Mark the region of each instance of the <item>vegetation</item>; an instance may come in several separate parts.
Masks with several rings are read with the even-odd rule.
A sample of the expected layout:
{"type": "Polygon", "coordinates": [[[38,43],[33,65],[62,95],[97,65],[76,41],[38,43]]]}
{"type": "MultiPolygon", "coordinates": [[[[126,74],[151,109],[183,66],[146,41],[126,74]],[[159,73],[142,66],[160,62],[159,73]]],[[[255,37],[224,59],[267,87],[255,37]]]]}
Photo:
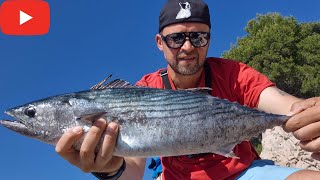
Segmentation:
{"type": "Polygon", "coordinates": [[[305,98],[320,95],[320,23],[298,23],[294,17],[284,17],[277,13],[272,13],[265,15],[259,15],[254,19],[249,21],[244,30],[248,33],[243,37],[238,39],[236,44],[232,46],[230,50],[226,52],[222,55],[223,57],[240,61],[245,63],[268,76],[270,80],[276,83],[277,87],[293,95],[305,98]]]}
{"type": "MultiPolygon", "coordinates": [[[[237,60],[245,63],[267,76],[272,81],[276,83],[277,87],[291,94],[299,97],[306,98],[320,95],[320,22],[308,23],[300,23],[293,17],[284,17],[277,13],[270,13],[265,15],[259,15],[254,19],[249,21],[244,30],[248,33],[243,37],[238,39],[236,44],[232,46],[230,50],[221,55],[225,58],[237,60]]],[[[262,150],[261,141],[261,134],[260,136],[251,140],[259,155],[262,150]]]]}

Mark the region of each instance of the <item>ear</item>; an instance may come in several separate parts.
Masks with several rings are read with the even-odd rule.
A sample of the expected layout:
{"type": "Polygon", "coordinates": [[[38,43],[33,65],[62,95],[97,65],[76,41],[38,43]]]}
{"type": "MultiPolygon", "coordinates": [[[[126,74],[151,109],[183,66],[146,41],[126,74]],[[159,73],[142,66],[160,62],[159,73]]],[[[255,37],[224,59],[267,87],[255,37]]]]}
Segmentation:
{"type": "Polygon", "coordinates": [[[163,51],[163,42],[160,34],[157,34],[155,38],[158,48],[160,51],[163,51]]]}

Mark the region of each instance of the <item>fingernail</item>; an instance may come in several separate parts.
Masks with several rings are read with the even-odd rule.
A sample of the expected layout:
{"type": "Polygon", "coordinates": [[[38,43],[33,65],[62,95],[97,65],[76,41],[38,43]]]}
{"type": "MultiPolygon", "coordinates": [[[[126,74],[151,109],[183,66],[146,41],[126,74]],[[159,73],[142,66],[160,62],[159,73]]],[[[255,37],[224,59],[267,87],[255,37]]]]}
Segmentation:
{"type": "Polygon", "coordinates": [[[72,131],[77,134],[81,133],[83,129],[81,128],[83,127],[78,126],[74,128],[73,127],[72,131]]]}
{"type": "Polygon", "coordinates": [[[104,122],[102,120],[98,119],[99,120],[95,121],[94,126],[101,127],[102,127],[104,122]]]}
{"type": "Polygon", "coordinates": [[[109,125],[108,123],[107,131],[111,132],[115,132],[117,130],[117,126],[119,126],[115,123],[110,123],[109,125]]]}

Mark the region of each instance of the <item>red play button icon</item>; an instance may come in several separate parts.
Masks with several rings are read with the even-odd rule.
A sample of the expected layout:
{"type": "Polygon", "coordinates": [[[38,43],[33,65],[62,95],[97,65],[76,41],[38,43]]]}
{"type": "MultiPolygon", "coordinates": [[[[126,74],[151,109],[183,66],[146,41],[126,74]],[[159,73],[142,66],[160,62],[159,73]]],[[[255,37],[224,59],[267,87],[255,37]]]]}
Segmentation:
{"type": "Polygon", "coordinates": [[[50,25],[50,10],[49,5],[47,2],[40,0],[7,0],[2,4],[0,14],[0,18],[1,28],[3,33],[9,35],[43,35],[48,33],[50,25]]]}

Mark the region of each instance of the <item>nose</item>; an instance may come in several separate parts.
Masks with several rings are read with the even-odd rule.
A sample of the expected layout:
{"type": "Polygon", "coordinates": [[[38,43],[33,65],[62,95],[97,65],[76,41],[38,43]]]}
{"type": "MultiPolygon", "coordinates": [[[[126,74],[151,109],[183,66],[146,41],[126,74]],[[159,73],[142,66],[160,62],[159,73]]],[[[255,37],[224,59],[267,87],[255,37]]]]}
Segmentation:
{"type": "Polygon", "coordinates": [[[194,50],[195,48],[191,43],[189,38],[187,36],[186,40],[181,48],[181,50],[183,50],[189,52],[194,50]]]}

